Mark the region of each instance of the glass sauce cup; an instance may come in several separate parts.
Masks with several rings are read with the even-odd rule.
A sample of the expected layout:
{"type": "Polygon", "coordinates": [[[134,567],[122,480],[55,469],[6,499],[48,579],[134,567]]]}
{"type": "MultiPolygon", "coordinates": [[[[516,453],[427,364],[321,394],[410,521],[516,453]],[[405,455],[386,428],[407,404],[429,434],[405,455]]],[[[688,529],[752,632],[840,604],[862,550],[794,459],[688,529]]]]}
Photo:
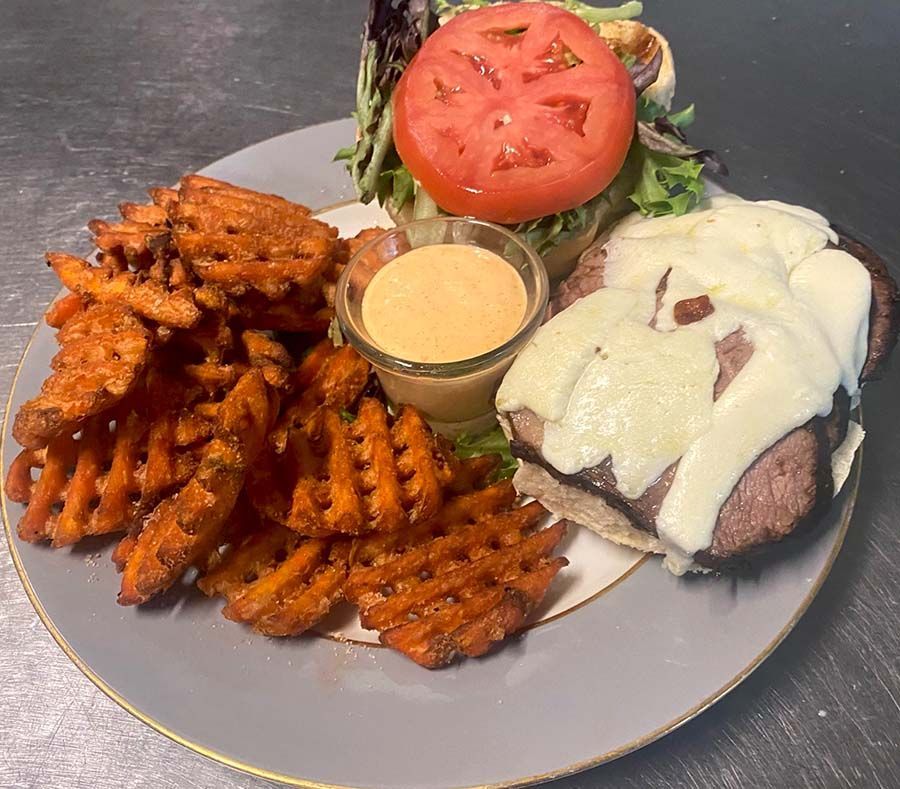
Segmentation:
{"type": "Polygon", "coordinates": [[[336,311],[342,335],[374,368],[389,400],[395,405],[407,403],[417,406],[435,430],[453,437],[463,432],[479,432],[495,425],[494,396],[502,378],[517,354],[531,338],[543,319],[549,296],[547,273],[539,255],[519,237],[502,227],[478,220],[454,217],[440,217],[417,221],[394,228],[369,241],[352,257],[338,281],[335,299],[336,311]],[[436,244],[461,244],[477,246],[497,254],[516,270],[524,286],[526,295],[525,313],[515,333],[503,344],[475,357],[451,362],[429,363],[399,358],[384,351],[372,339],[362,319],[362,303],[365,292],[374,275],[387,263],[412,249],[436,244]]]}

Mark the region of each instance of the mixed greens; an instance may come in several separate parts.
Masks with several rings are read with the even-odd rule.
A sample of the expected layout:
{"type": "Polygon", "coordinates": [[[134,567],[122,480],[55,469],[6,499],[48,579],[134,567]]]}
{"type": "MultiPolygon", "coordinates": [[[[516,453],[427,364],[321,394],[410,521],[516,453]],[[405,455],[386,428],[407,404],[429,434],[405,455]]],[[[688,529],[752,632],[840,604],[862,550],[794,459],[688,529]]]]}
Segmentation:
{"type": "Polygon", "coordinates": [[[377,197],[382,204],[388,196],[401,205],[412,197],[413,183],[409,173],[399,160],[393,145],[391,95],[403,71],[426,38],[438,24],[429,0],[372,0],[364,30],[359,72],[357,81],[355,117],[358,123],[359,137],[355,145],[338,151],[335,158],[347,161],[360,200],[367,204],[377,197]]]}

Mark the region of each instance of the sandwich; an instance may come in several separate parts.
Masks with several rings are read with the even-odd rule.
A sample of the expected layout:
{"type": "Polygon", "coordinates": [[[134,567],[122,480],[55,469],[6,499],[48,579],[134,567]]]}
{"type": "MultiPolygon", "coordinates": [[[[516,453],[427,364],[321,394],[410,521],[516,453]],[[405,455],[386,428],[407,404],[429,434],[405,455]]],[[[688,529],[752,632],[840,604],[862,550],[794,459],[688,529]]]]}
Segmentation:
{"type": "Polygon", "coordinates": [[[552,281],[558,281],[572,270],[579,254],[612,222],[635,209],[648,216],[686,213],[704,197],[701,171],[723,173],[725,167],[713,152],[688,145],[684,131],[694,118],[693,105],[674,112],[675,69],[671,48],[662,34],[634,19],[643,8],[633,0],[615,8],[598,8],[579,1],[490,3],[486,1],[372,0],[364,32],[356,100],[357,142],[335,156],[346,161],[361,202],[379,201],[397,223],[444,214],[468,216],[505,225],[524,237],[542,256],[552,281]]]}
{"type": "Polygon", "coordinates": [[[845,479],[864,432],[849,416],[865,383],[877,377],[897,341],[898,290],[883,261],[872,250],[831,227],[824,218],[809,210],[772,201],[751,202],[720,195],[681,217],[645,218],[635,214],[618,223],[582,255],[577,268],[552,297],[550,317],[510,369],[496,397],[502,424],[520,465],[514,480],[519,493],[536,497],[546,508],[615,542],[665,557],[665,567],[674,572],[728,568],[819,522],[845,479]]]}

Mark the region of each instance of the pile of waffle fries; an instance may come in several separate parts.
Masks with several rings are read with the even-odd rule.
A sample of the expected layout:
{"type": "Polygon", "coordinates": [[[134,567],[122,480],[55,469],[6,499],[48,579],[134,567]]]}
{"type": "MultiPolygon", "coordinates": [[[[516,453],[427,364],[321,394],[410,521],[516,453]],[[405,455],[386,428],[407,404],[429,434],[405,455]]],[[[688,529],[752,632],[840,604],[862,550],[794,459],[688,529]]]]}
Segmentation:
{"type": "Polygon", "coordinates": [[[336,347],[326,335],[333,313],[334,286],[349,257],[376,229],[346,241],[302,205],[192,174],[175,189],[150,189],[151,203],[120,205],[121,221],[88,223],[98,252],[91,262],[65,253],[48,253],[47,260],[69,292],[50,307],[45,320],[56,329],[59,348],[39,395],[20,407],[12,433],[23,449],[7,472],[6,495],[25,506],[17,528],[20,539],[62,547],[93,535],[121,534],[112,556],[121,574],[120,604],[140,605],[169,589],[189,571],[196,571],[200,591],[225,598],[224,616],[269,636],[295,636],[317,625],[341,600],[358,606],[362,626],[379,631],[382,642],[427,667],[444,666],[460,655],[478,656],[523,626],[567,560],[551,556],[566,531],[564,522],[541,529],[546,513],[535,503],[518,508],[512,483],[493,481],[499,460],[492,455],[461,460],[412,405],[388,410],[366,361],[347,346],[336,347]]]}

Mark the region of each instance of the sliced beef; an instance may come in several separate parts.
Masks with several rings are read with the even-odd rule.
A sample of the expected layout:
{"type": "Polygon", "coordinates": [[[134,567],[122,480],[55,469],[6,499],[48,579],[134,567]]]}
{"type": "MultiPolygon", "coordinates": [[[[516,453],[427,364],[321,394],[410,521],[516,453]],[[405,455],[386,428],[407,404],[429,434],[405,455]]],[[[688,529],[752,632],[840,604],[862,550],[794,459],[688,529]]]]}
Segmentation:
{"type": "MultiPolygon", "coordinates": [[[[695,556],[697,563],[712,568],[720,568],[816,521],[829,506],[833,492],[830,456],[845,436],[849,399],[842,388],[835,396],[835,405],[828,418],[817,417],[790,433],[764,452],[744,474],[720,510],[711,547],[695,556]]],[[[560,482],[599,496],[610,506],[626,515],[635,527],[656,536],[655,520],[675,475],[677,464],[673,464],[637,499],[628,499],[618,490],[610,459],[572,475],[564,475],[545,461],[540,451],[543,430],[540,418],[527,410],[509,414],[513,435],[511,444],[513,455],[527,462],[539,465],[560,482]]]]}
{"type": "Polygon", "coordinates": [[[606,252],[603,246],[609,236],[605,236],[594,243],[583,253],[573,273],[561,284],[552,298],[548,307],[548,319],[572,305],[578,300],[604,287],[604,269],[606,257],[606,252]]]}
{"type": "Polygon", "coordinates": [[[521,436],[532,430],[534,421],[541,422],[538,416],[526,410],[509,414],[513,432],[511,447],[514,456],[526,462],[540,466],[559,482],[576,487],[590,494],[599,496],[607,505],[625,514],[636,528],[656,536],[655,518],[674,477],[675,466],[671,467],[638,499],[627,499],[618,491],[610,460],[606,459],[601,464],[570,475],[563,474],[545,461],[540,451],[540,446],[522,440],[521,436]]]}
{"type": "Polygon", "coordinates": [[[719,371],[717,379],[714,385],[714,401],[718,398],[749,360],[753,353],[753,346],[742,330],[738,329],[717,342],[715,348],[719,371]]]}
{"type": "MultiPolygon", "coordinates": [[[[611,506],[625,513],[639,528],[656,536],[655,518],[672,482],[678,463],[671,465],[638,499],[625,499],[618,490],[610,458],[597,465],[572,475],[563,475],[544,460],[540,451],[543,441],[543,422],[537,415],[527,409],[509,414],[513,435],[512,451],[516,457],[540,465],[559,481],[573,483],[585,491],[599,495],[611,506]]],[[[715,386],[714,395],[715,399],[725,389],[752,355],[753,348],[742,331],[737,330],[716,344],[716,352],[720,370],[715,386]]]]}
{"type": "Polygon", "coordinates": [[[834,494],[831,455],[845,437],[850,399],[842,388],[836,395],[831,414],[825,418],[815,418],[803,426],[792,431],[762,454],[744,474],[720,510],[711,547],[695,557],[701,565],[715,567],[741,556],[745,556],[817,522],[829,507],[834,494]]]}
{"type": "MultiPolygon", "coordinates": [[[[832,412],[827,418],[816,417],[776,442],[749,467],[721,508],[711,547],[694,558],[707,567],[720,567],[815,524],[830,505],[833,494],[831,455],[845,438],[849,413],[849,399],[843,388],[836,392],[832,412]]],[[[656,535],[655,518],[672,482],[677,465],[670,466],[639,499],[627,499],[618,491],[610,460],[573,475],[563,475],[543,459],[540,450],[543,440],[543,426],[539,417],[525,410],[510,415],[513,455],[542,467],[556,479],[601,497],[605,503],[627,515],[635,527],[656,535]]],[[[869,330],[869,351],[861,378],[864,382],[877,375],[896,343],[900,316],[897,287],[882,260],[868,247],[842,234],[838,246],[858,258],[872,276],[872,307],[869,330]]],[[[600,242],[585,252],[575,271],[560,288],[548,308],[553,315],[602,286],[606,254],[600,242]]],[[[753,346],[740,329],[717,342],[716,353],[720,371],[713,395],[717,399],[752,356],[753,346]]],[[[657,293],[658,301],[665,290],[664,278],[657,293]]]]}

